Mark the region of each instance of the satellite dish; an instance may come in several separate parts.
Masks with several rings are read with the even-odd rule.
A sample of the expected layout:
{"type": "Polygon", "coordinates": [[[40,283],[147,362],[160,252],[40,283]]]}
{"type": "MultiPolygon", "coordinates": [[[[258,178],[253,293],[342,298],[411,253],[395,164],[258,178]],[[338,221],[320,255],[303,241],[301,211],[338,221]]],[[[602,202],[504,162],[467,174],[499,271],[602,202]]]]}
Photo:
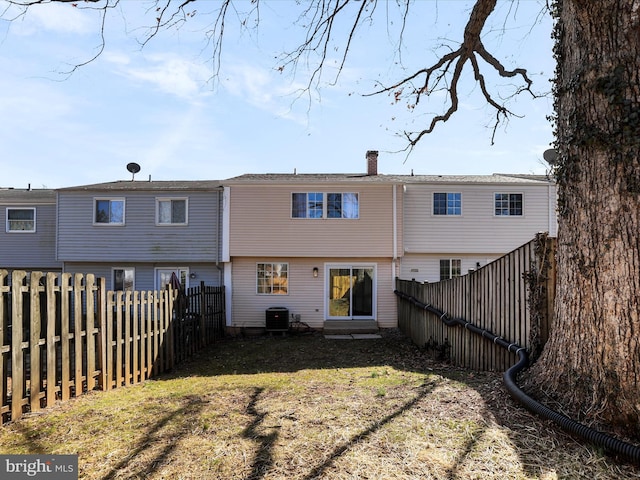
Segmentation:
{"type": "Polygon", "coordinates": [[[132,181],[134,180],[135,174],[139,172],[141,169],[140,165],[136,163],[132,162],[128,164],[127,165],[126,167],[129,172],[132,173],[132,181]]]}
{"type": "Polygon", "coordinates": [[[550,165],[552,166],[556,163],[558,156],[557,151],[554,149],[549,149],[545,151],[544,150],[543,156],[544,160],[550,165]]]}

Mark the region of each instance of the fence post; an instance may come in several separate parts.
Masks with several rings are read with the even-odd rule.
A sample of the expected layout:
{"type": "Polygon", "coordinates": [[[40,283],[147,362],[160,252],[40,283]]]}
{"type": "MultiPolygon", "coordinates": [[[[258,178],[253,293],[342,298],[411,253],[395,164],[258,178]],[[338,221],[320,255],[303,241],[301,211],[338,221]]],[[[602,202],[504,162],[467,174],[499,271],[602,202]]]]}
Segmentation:
{"type": "Polygon", "coordinates": [[[74,382],[75,387],[74,394],[77,397],[83,393],[83,365],[82,328],[82,308],[83,304],[82,299],[84,274],[79,273],[74,273],[74,331],[73,335],[74,345],[74,382]]]}
{"type": "Polygon", "coordinates": [[[207,345],[208,333],[210,333],[206,331],[206,327],[205,316],[207,311],[206,306],[205,281],[200,281],[200,303],[199,301],[200,308],[200,319],[199,317],[200,324],[200,328],[201,346],[203,347],[207,345]]]}
{"type": "Polygon", "coordinates": [[[46,383],[46,407],[54,405],[56,398],[56,372],[57,368],[56,335],[56,317],[57,313],[56,290],[56,274],[52,272],[48,272],[46,278],[47,314],[46,348],[47,364],[46,383]]]}
{"type": "Polygon", "coordinates": [[[8,270],[0,269],[0,423],[4,422],[4,416],[8,411],[8,378],[7,366],[4,353],[9,350],[10,345],[5,345],[5,334],[9,324],[8,307],[7,303],[10,287],[5,285],[8,274],[8,270]]]}
{"type": "Polygon", "coordinates": [[[22,406],[24,391],[23,387],[24,381],[24,359],[22,347],[23,333],[23,298],[22,294],[29,289],[23,285],[26,276],[26,272],[13,270],[12,275],[12,363],[11,367],[12,387],[11,417],[14,422],[22,416],[22,406]]]}
{"type": "Polygon", "coordinates": [[[96,363],[96,344],[98,343],[95,334],[95,320],[96,316],[94,296],[95,290],[95,274],[87,274],[85,280],[86,317],[86,348],[87,354],[86,377],[86,385],[87,391],[94,390],[96,383],[95,375],[96,363]]]}
{"type": "Polygon", "coordinates": [[[30,363],[29,367],[30,373],[30,405],[31,411],[40,411],[41,378],[40,344],[41,328],[41,314],[40,295],[41,289],[40,284],[40,280],[43,276],[43,272],[32,272],[30,280],[30,363]]]}
{"type": "Polygon", "coordinates": [[[97,353],[99,361],[100,377],[100,386],[103,391],[108,389],[107,364],[107,318],[106,313],[107,309],[106,286],[106,279],[102,277],[98,278],[97,297],[96,299],[98,315],[98,322],[100,330],[98,340],[98,351],[97,353]]]}
{"type": "Polygon", "coordinates": [[[70,318],[70,303],[69,299],[70,291],[70,283],[71,273],[63,273],[61,277],[61,283],[60,287],[61,297],[61,332],[60,336],[61,346],[61,399],[64,401],[70,399],[70,363],[71,365],[69,344],[70,340],[69,324],[70,318]]]}
{"type": "Polygon", "coordinates": [[[131,361],[132,334],[131,327],[132,317],[131,319],[132,294],[129,290],[124,292],[124,310],[123,314],[124,326],[124,335],[123,339],[124,343],[124,360],[123,364],[124,372],[124,385],[127,386],[135,382],[133,379],[133,375],[131,361]]]}

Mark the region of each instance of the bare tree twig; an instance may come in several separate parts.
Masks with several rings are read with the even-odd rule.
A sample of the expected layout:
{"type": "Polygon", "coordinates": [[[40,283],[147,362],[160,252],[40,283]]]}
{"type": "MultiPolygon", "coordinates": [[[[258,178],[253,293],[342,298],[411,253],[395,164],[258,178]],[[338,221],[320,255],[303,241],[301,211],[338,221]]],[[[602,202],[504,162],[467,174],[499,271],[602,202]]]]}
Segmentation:
{"type": "MultiPolygon", "coordinates": [[[[515,114],[506,107],[506,100],[525,91],[536,97],[531,88],[533,83],[524,68],[507,69],[494,55],[487,51],[481,40],[481,34],[489,17],[496,8],[497,0],[476,0],[458,48],[440,56],[432,65],[422,68],[387,86],[382,85],[365,97],[387,93],[393,95],[395,104],[403,99],[411,110],[415,109],[424,97],[446,90],[444,113],[433,115],[423,130],[415,132],[403,132],[409,151],[426,135],[434,131],[438,124],[447,122],[459,108],[458,88],[464,68],[468,64],[487,104],[496,112],[492,136],[492,144],[499,124],[515,114]],[[514,92],[504,98],[490,91],[485,80],[486,66],[500,77],[523,82],[514,92]],[[482,68],[478,59],[484,60],[482,68]]],[[[313,0],[305,6],[297,22],[306,29],[305,37],[294,50],[283,55],[278,70],[290,69],[295,73],[304,60],[306,67],[307,81],[298,98],[307,92],[311,104],[311,90],[320,90],[323,73],[329,66],[333,49],[340,52],[330,84],[334,85],[344,70],[357,31],[368,19],[372,19],[379,0],[313,0]],[[350,17],[346,31],[338,28],[338,21],[350,17]],[[344,38],[336,38],[344,31],[344,38]]],[[[230,15],[234,12],[242,28],[251,28],[248,23],[255,15],[257,28],[259,21],[259,0],[251,0],[252,10],[242,13],[238,12],[232,0],[221,0],[211,29],[205,33],[211,47],[212,78],[218,77],[222,62],[223,41],[226,33],[226,23],[230,15]]],[[[178,28],[196,14],[196,10],[190,10],[197,0],[155,0],[147,14],[154,19],[140,43],[143,48],[162,31],[178,28]]],[[[117,6],[121,0],[6,0],[10,4],[26,9],[34,5],[54,2],[93,5],[81,7],[101,10],[100,44],[95,54],[89,59],[74,66],[68,74],[93,61],[103,53],[105,46],[105,22],[108,9],[117,6]]],[[[401,61],[402,41],[410,11],[410,0],[395,0],[401,15],[400,37],[397,49],[401,61]]]]}

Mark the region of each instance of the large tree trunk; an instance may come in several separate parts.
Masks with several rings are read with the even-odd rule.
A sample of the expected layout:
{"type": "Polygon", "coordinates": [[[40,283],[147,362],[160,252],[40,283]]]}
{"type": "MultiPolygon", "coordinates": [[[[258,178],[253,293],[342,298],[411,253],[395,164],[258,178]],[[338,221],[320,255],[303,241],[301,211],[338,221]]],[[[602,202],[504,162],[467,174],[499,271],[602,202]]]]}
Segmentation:
{"type": "Polygon", "coordinates": [[[559,225],[557,259],[557,294],[555,302],[555,319],[549,340],[539,361],[532,369],[530,378],[536,386],[551,394],[582,421],[611,425],[618,432],[638,437],[640,430],[640,0],[557,0],[554,4],[556,17],[556,54],[558,62],[555,88],[558,161],[556,168],[559,196],[559,225]]]}

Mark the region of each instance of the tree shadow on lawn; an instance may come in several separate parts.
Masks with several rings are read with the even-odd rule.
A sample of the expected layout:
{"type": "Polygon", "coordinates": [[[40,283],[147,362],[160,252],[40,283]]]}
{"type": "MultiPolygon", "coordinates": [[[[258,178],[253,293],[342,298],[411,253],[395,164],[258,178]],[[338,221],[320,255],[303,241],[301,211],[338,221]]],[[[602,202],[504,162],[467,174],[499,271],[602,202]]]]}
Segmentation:
{"type": "MultiPolygon", "coordinates": [[[[397,370],[439,376],[441,380],[427,380],[401,403],[372,417],[354,433],[306,467],[305,480],[321,478],[337,466],[339,461],[382,429],[411,410],[439,408],[453,418],[473,409],[487,421],[479,422],[465,439],[457,444],[443,478],[460,478],[480,447],[478,443],[493,425],[498,425],[502,433],[508,437],[509,448],[518,456],[522,477],[537,478],[558,472],[559,478],[582,478],[569,471],[571,462],[581,464],[581,474],[598,478],[640,478],[640,471],[635,476],[631,467],[621,466],[613,476],[603,476],[602,457],[596,450],[577,442],[555,428],[550,422],[537,418],[512,401],[502,384],[501,373],[481,373],[455,368],[436,360],[397,331],[387,331],[378,340],[332,340],[318,334],[291,336],[269,336],[226,339],[199,353],[190,361],[182,364],[170,374],[156,377],[155,382],[176,378],[297,372],[303,370],[366,368],[376,371],[390,367],[397,370]],[[429,400],[436,388],[457,383],[473,389],[473,395],[466,399],[468,404],[458,405],[459,397],[444,398],[442,393],[429,400]]],[[[195,424],[208,402],[195,396],[185,397],[180,407],[159,417],[146,427],[144,438],[117,464],[100,478],[106,480],[123,476],[151,478],[170,459],[182,435],[189,435],[189,430],[181,427],[195,424]],[[166,438],[166,431],[173,424],[177,429],[169,442],[166,438]]],[[[271,412],[260,405],[266,394],[264,386],[252,386],[244,411],[250,419],[239,435],[254,442],[255,448],[246,480],[258,480],[272,473],[275,468],[275,450],[279,437],[279,430],[269,428],[265,421],[271,412]]],[[[35,443],[31,451],[43,451],[35,443]]],[[[427,473],[432,466],[425,463],[424,468],[427,473]]]]}
{"type": "MultiPolygon", "coordinates": [[[[622,464],[617,468],[615,459],[605,456],[598,448],[587,445],[562,431],[550,421],[537,417],[512,400],[502,382],[502,372],[477,372],[456,368],[435,359],[424,349],[419,348],[396,329],[383,332],[381,339],[352,340],[328,339],[319,334],[247,337],[230,338],[197,355],[192,361],[182,365],[171,376],[181,377],[186,375],[207,376],[297,372],[302,370],[392,367],[397,370],[433,374],[464,384],[477,392],[484,399],[483,417],[500,426],[507,435],[520,460],[524,474],[534,477],[549,472],[567,473],[567,466],[583,457],[583,464],[591,464],[597,469],[592,472],[584,465],[586,474],[599,476],[610,467],[618,472],[610,478],[640,478],[634,466],[622,464]]],[[[344,454],[352,445],[365,439],[378,428],[412,407],[429,393],[425,391],[396,411],[381,420],[376,420],[371,427],[354,436],[349,442],[337,447],[325,462],[313,468],[307,478],[316,478],[337,458],[344,454]]],[[[270,454],[275,438],[269,435],[258,439],[261,444],[260,460],[254,466],[252,478],[256,478],[272,464],[270,454]]],[[[474,450],[473,440],[457,458],[450,475],[455,477],[455,471],[474,450]]],[[[253,406],[261,392],[257,392],[252,400],[253,406]]],[[[258,423],[265,415],[255,413],[258,423]]]]}

